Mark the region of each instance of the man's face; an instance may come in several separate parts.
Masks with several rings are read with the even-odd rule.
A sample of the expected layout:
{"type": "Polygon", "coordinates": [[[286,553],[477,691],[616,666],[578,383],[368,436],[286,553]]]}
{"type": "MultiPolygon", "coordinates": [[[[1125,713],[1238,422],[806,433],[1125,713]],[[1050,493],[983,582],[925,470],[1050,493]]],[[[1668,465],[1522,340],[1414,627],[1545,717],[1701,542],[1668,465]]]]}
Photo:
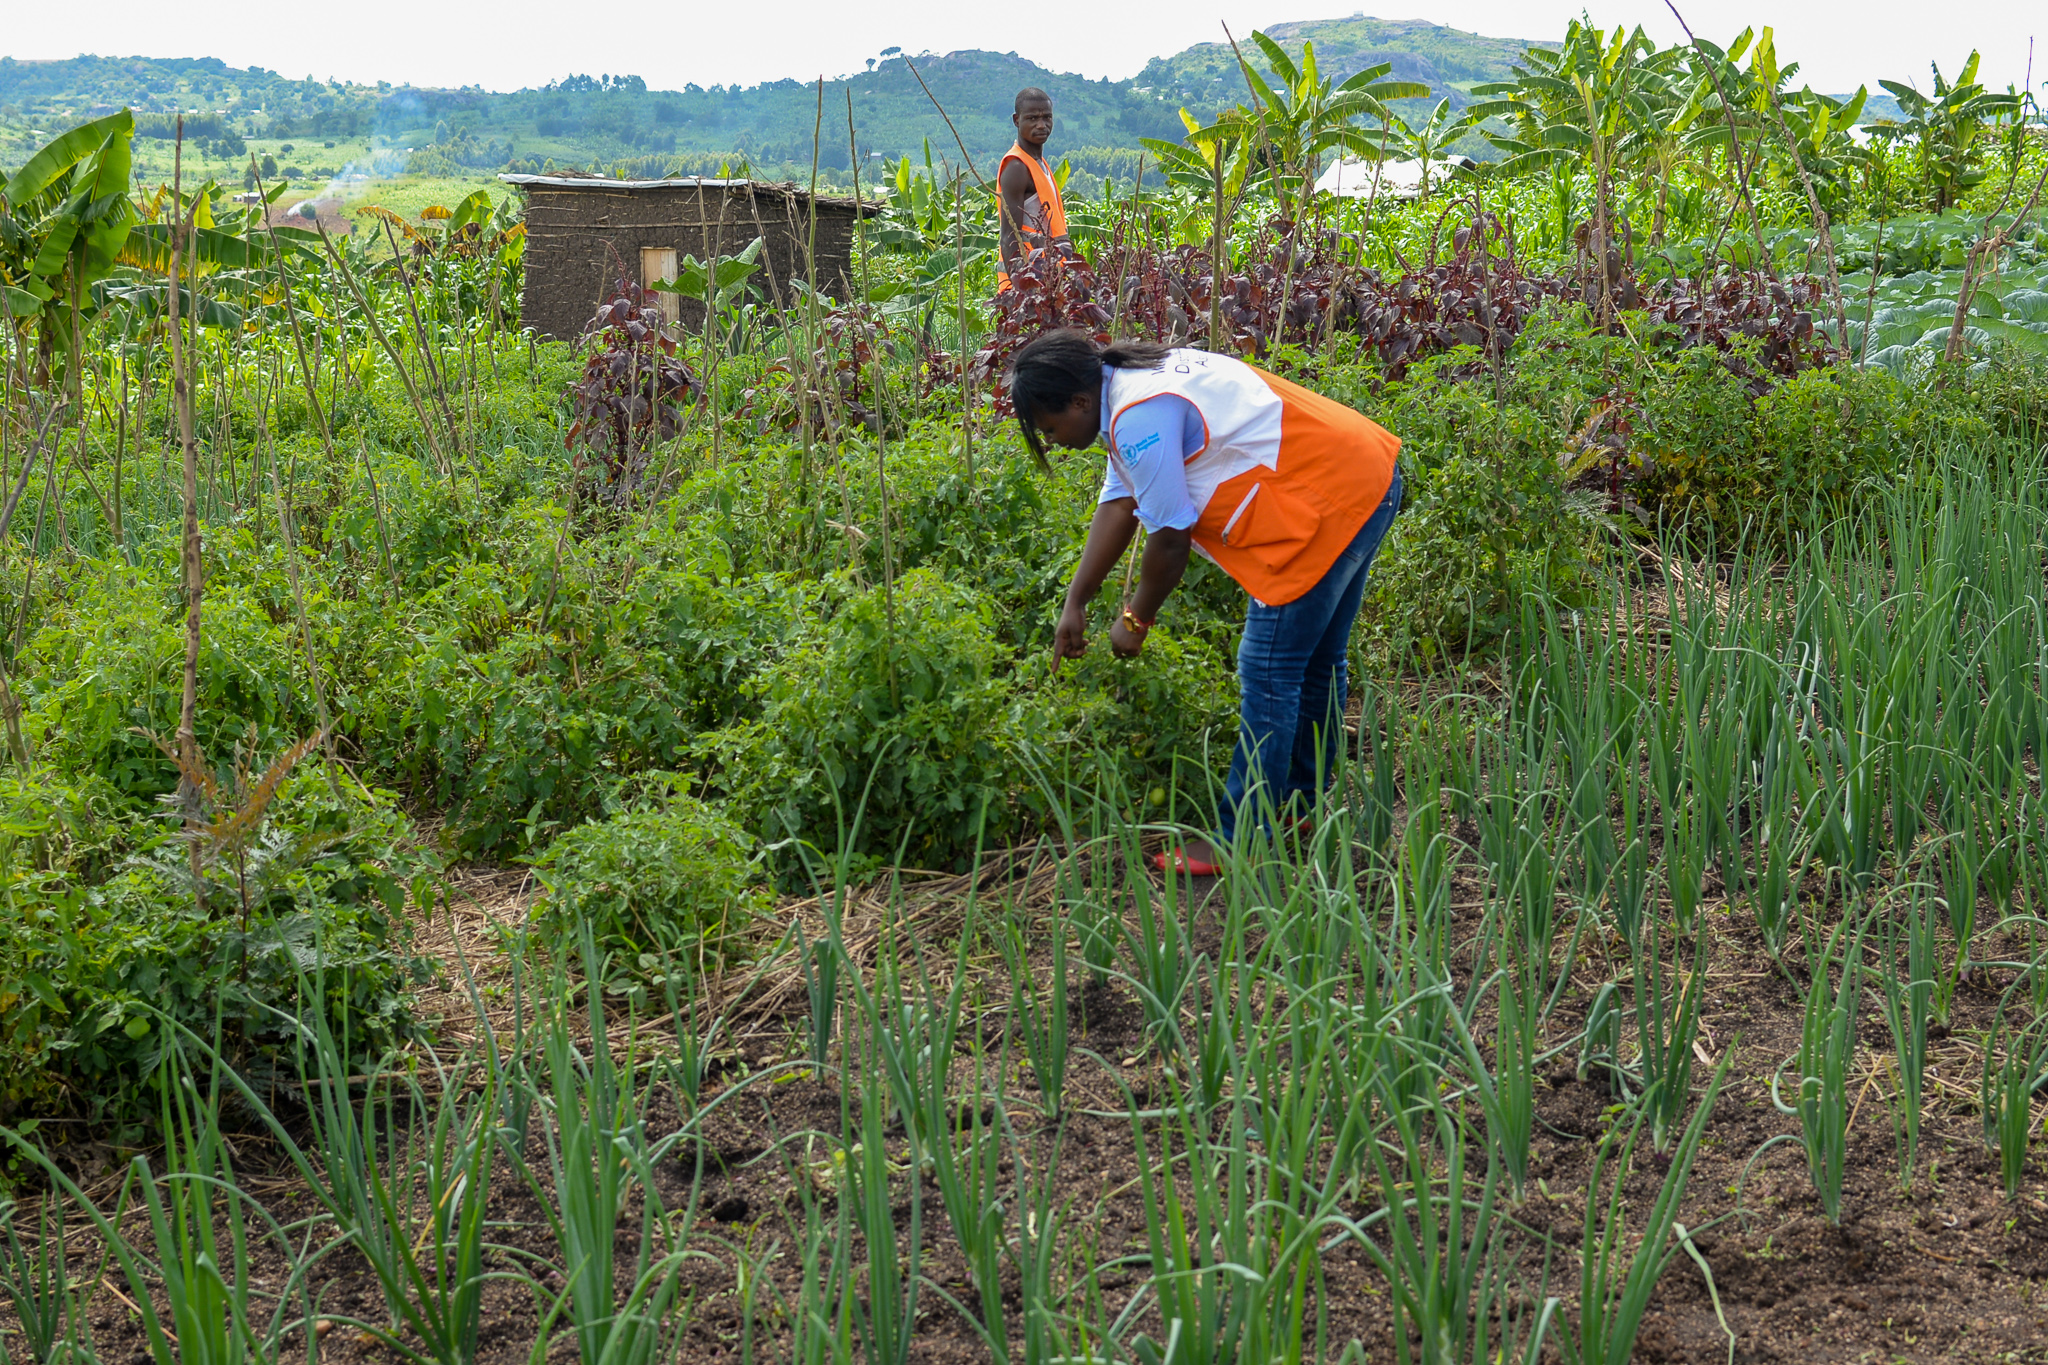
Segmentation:
{"type": "Polygon", "coordinates": [[[1022,142],[1034,145],[1042,145],[1048,140],[1053,129],[1053,113],[1050,101],[1042,100],[1028,100],[1012,116],[1022,142]]]}

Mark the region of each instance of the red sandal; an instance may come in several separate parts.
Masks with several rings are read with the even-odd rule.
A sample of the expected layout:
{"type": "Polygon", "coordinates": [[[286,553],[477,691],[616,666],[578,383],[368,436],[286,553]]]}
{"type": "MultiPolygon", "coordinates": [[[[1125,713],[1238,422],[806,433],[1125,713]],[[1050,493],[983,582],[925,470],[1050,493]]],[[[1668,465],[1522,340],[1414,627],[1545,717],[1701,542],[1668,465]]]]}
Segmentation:
{"type": "Polygon", "coordinates": [[[1220,864],[1191,857],[1184,848],[1176,848],[1171,850],[1152,855],[1149,861],[1154,869],[1162,871],[1176,871],[1192,876],[1213,877],[1220,876],[1223,870],[1220,864]]]}

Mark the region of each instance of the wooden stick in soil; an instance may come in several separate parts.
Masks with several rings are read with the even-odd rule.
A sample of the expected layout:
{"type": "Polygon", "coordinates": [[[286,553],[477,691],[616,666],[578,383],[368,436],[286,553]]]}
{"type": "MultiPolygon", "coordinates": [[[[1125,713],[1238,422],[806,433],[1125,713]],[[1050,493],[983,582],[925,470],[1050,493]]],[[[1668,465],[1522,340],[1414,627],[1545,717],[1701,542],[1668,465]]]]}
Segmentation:
{"type": "Polygon", "coordinates": [[[30,609],[36,570],[39,561],[38,550],[41,545],[49,509],[59,496],[57,476],[62,464],[61,452],[54,442],[46,469],[45,485],[38,501],[37,513],[28,541],[30,551],[21,596],[12,630],[12,652],[18,657],[24,645],[26,622],[30,609]]]}
{"type": "Polygon", "coordinates": [[[1829,285],[1835,306],[1842,352],[1846,354],[1848,347],[1847,319],[1829,218],[1821,204],[1804,160],[1784,118],[1777,91],[1772,87],[1768,92],[1771,108],[1782,139],[1790,152],[1801,182],[1821,240],[1827,265],[1829,285]]]}
{"type": "Polygon", "coordinates": [[[124,332],[119,358],[121,379],[112,491],[113,533],[116,544],[132,567],[134,560],[126,543],[123,525],[123,466],[129,410],[129,393],[128,340],[124,319],[124,332]]]}
{"type": "MultiPolygon", "coordinates": [[[[16,512],[21,497],[46,444],[50,429],[67,405],[61,398],[46,413],[40,426],[30,433],[29,447],[20,472],[0,510],[0,541],[4,541],[16,512]]],[[[56,457],[53,449],[52,460],[56,457]]]]}
{"type": "Polygon", "coordinates": [[[957,282],[957,365],[960,389],[963,456],[970,492],[975,480],[972,421],[972,391],[968,371],[968,350],[966,288],[964,256],[964,210],[960,177],[952,177],[954,186],[956,241],[955,271],[957,282]]]}
{"type": "MultiPolygon", "coordinates": [[[[1116,253],[1106,277],[1115,282],[1110,328],[1113,339],[1124,339],[1131,335],[1123,293],[1123,282],[1132,274],[1130,264],[1148,238],[1141,225],[1145,222],[1141,212],[1141,193],[1145,162],[1142,153],[1137,161],[1132,194],[1127,205],[1119,207],[1112,232],[1116,253]]],[[[1107,180],[1105,186],[1105,206],[1112,203],[1107,180]]],[[[1132,294],[1134,303],[1143,289],[1132,294]]]]}
{"type": "MultiPolygon", "coordinates": [[[[1964,279],[1959,292],[1951,329],[1944,348],[1943,361],[1952,362],[1961,358],[1969,309],[1974,301],[1974,294],[1980,285],[1984,266],[2009,244],[2037,206],[2048,183],[2048,165],[2044,169],[2029,198],[2007,226],[1989,237],[1982,237],[1972,249],[1967,262],[1964,279]]],[[[1987,217],[1985,231],[1998,210],[1994,209],[1993,214],[1987,217]]],[[[1999,208],[2011,198],[2009,189],[1999,208]]]]}
{"type": "MultiPolygon", "coordinates": [[[[290,278],[281,244],[266,211],[266,225],[276,265],[279,288],[289,321],[301,379],[317,424],[327,462],[330,468],[335,465],[335,453],[329,422],[318,392],[315,362],[310,359],[293,297],[290,278]]],[[[261,173],[255,171],[252,158],[252,173],[255,177],[257,193],[262,196],[264,189],[261,173]]],[[[295,493],[296,460],[294,460],[294,477],[289,483],[295,493]]]]}
{"type": "MultiPolygon", "coordinates": [[[[6,667],[0,663],[0,717],[4,717],[9,752],[19,767],[26,769],[31,759],[19,725],[22,707],[8,680],[6,667]]],[[[15,369],[9,365],[4,376],[6,408],[0,410],[0,469],[8,468],[10,456],[7,434],[12,424],[6,419],[12,412],[15,369]]],[[[22,477],[8,500],[5,516],[0,516],[0,552],[5,548],[5,526],[38,454],[40,443],[39,438],[31,447],[25,462],[22,477]]]]}
{"type": "MultiPolygon", "coordinates": [[[[89,464],[85,458],[85,442],[81,439],[75,441],[71,455],[70,466],[79,472],[87,488],[99,505],[103,517],[110,527],[113,521],[112,509],[105,495],[101,491],[92,477],[89,464]]],[[[78,434],[83,438],[84,428],[82,423],[78,434]]]]}
{"type": "MultiPolygon", "coordinates": [[[[182,193],[182,115],[178,116],[175,130],[172,240],[168,315],[172,355],[173,388],[182,458],[182,561],[186,616],[185,646],[179,723],[176,735],[176,756],[180,771],[179,797],[188,830],[196,835],[202,794],[194,775],[202,770],[196,739],[197,664],[202,635],[203,566],[197,508],[198,463],[193,428],[192,399],[179,311],[180,280],[189,229],[182,193]]],[[[200,840],[190,836],[188,844],[195,908],[205,914],[205,894],[200,840]]]]}
{"type": "Polygon", "coordinates": [[[412,406],[442,476],[448,480],[452,491],[455,479],[453,465],[441,445],[412,375],[397,350],[384,331],[353,273],[336,249],[323,224],[316,218],[314,222],[326,250],[362,312],[371,333],[390,359],[407,391],[412,406]]]}
{"type": "Polygon", "coordinates": [[[437,406],[447,426],[452,459],[458,459],[462,450],[460,434],[448,405],[447,386],[438,364],[434,346],[421,318],[409,272],[405,268],[405,259],[398,246],[390,222],[382,219],[385,235],[394,255],[394,262],[421,353],[423,365],[434,390],[437,406]]]}
{"type": "Polygon", "coordinates": [[[1733,105],[1729,101],[1721,81],[1718,60],[1708,53],[1675,6],[1674,0],[1664,0],[1689,40],[1706,64],[1729,128],[1730,152],[1743,202],[1748,211],[1760,267],[1771,280],[1776,280],[1774,265],[1761,233],[1760,217],[1750,188],[1748,174],[1742,158],[1741,139],[1733,105]]]}
{"type": "Polygon", "coordinates": [[[1264,106],[1251,82],[1251,72],[1237,41],[1225,21],[1222,26],[1246,81],[1269,174],[1272,178],[1275,201],[1282,213],[1295,228],[1289,232],[1287,261],[1283,274],[1281,297],[1273,341],[1278,342],[1283,335],[1291,301],[1293,267],[1295,255],[1294,244],[1298,239],[1299,221],[1289,214],[1281,178],[1282,165],[1274,152],[1264,117],[1264,106]]]}
{"type": "Polygon", "coordinates": [[[1874,298],[1881,270],[1882,257],[1881,253],[1886,221],[1880,218],[1872,251],[1871,279],[1866,298],[1865,324],[1858,357],[1858,366],[1867,364],[1870,338],[1874,316],[1874,298]]]}
{"type": "MultiPolygon", "coordinates": [[[[332,721],[325,693],[301,583],[295,539],[291,525],[291,515],[283,484],[278,475],[275,446],[265,428],[265,438],[272,491],[276,502],[281,546],[292,592],[323,745],[332,759],[332,721]]],[[[330,768],[329,781],[334,781],[330,768]]]]}
{"type": "MultiPolygon", "coordinates": [[[[816,366],[818,281],[816,275],[817,179],[822,137],[822,75],[818,80],[810,186],[811,193],[806,247],[807,291],[807,330],[805,340],[804,370],[823,423],[823,434],[829,439],[833,434],[826,385],[816,366]]],[[[848,564],[858,585],[865,586],[860,557],[856,553],[854,521],[843,461],[834,450],[832,461],[842,505],[841,530],[848,564]]],[[[856,225],[859,221],[859,203],[857,193],[855,203],[856,225]]],[[[810,429],[806,410],[806,433],[810,429]]],[[[810,448],[806,434],[807,459],[810,448]]]]}
{"type": "MultiPolygon", "coordinates": [[[[707,252],[706,279],[704,307],[704,347],[707,363],[707,407],[712,429],[712,466],[715,470],[722,465],[722,374],[723,340],[717,325],[716,307],[718,298],[717,267],[723,252],[723,234],[731,201],[730,193],[722,193],[717,224],[707,252]]],[[[703,182],[698,183],[700,222],[705,220],[702,204],[703,182]]]]}
{"type": "Polygon", "coordinates": [[[797,368],[804,387],[799,400],[799,422],[804,462],[800,484],[801,494],[808,499],[813,450],[812,403],[815,399],[822,406],[813,371],[817,305],[816,251],[817,185],[822,125],[822,79],[817,80],[813,146],[810,170],[805,247],[805,307],[802,352],[797,368]]]}
{"type": "Polygon", "coordinates": [[[979,173],[958,131],[944,107],[937,99],[923,77],[905,53],[903,60],[947,125],[961,151],[967,167],[985,191],[994,192],[994,188],[979,173]]]}
{"type": "Polygon", "coordinates": [[[1210,318],[1210,349],[1219,353],[1223,351],[1221,324],[1221,307],[1222,285],[1227,259],[1224,235],[1225,210],[1224,205],[1225,181],[1223,164],[1224,158],[1224,140],[1219,136],[1212,145],[1214,153],[1214,219],[1212,237],[1212,268],[1210,318]]]}
{"type": "Polygon", "coordinates": [[[393,602],[402,596],[390,555],[389,536],[380,491],[364,437],[359,427],[357,431],[359,453],[369,485],[374,515],[378,530],[379,544],[384,569],[391,588],[393,602]]]}
{"type": "MultiPolygon", "coordinates": [[[[883,553],[883,581],[885,610],[892,638],[895,631],[895,610],[893,596],[894,560],[886,466],[886,439],[883,413],[886,383],[879,345],[874,347],[873,376],[875,387],[875,438],[883,553]]],[[[850,160],[854,188],[856,245],[859,252],[861,276],[861,305],[865,309],[871,288],[864,216],[861,210],[859,164],[850,85],[846,89],[850,160]]],[[[891,692],[897,691],[893,651],[889,665],[891,692]]]]}

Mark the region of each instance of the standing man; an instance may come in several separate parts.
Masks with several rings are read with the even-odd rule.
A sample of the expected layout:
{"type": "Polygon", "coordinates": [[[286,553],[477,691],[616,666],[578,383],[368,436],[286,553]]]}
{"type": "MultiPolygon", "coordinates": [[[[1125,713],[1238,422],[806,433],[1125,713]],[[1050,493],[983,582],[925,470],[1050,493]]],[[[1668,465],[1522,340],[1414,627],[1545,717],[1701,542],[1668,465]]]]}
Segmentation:
{"type": "Polygon", "coordinates": [[[1015,95],[1013,118],[1018,140],[1002,159],[997,172],[1001,214],[999,245],[1002,259],[998,274],[998,293],[1010,288],[1009,272],[1040,251],[1054,250],[1072,254],[1061,193],[1045,160],[1044,149],[1054,127],[1052,99],[1044,90],[1029,86],[1015,95]]]}

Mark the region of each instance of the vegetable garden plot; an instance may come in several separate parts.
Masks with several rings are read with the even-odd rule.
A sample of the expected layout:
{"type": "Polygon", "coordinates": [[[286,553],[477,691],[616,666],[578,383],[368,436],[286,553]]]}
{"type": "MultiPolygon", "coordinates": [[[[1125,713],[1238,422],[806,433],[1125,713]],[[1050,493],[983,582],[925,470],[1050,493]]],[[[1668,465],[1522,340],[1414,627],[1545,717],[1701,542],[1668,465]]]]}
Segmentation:
{"type": "MultiPolygon", "coordinates": [[[[14,610],[0,639],[1,1346],[12,1358],[594,1360],[1532,1361],[2017,1353],[2038,1339],[2044,969],[2042,369],[1990,326],[2031,329],[2041,266],[2023,222],[1994,250],[1989,169],[2025,189],[2041,168],[2031,106],[1962,81],[1941,97],[1989,136],[1945,149],[1934,121],[1857,143],[1848,102],[1789,90],[1768,33],[1676,50],[1578,24],[1505,90],[1514,158],[1400,208],[1310,194],[1324,152],[1361,149],[1372,108],[1272,42],[1255,101],[1191,129],[1168,185],[1068,187],[1085,267],[1029,263],[990,305],[992,204],[940,158],[898,164],[837,297],[797,288],[748,249],[680,262],[675,287],[707,305],[686,327],[628,276],[577,347],[520,329],[517,205],[370,215],[351,239],[292,233],[192,177],[133,202],[87,192],[129,161],[122,115],[63,136],[9,183],[0,572],[14,610]],[[1100,484],[1094,457],[1034,465],[990,402],[1008,348],[1056,322],[1235,351],[1398,432],[1410,498],[1372,572],[1340,784],[1301,822],[1253,821],[1214,881],[1151,876],[1146,856],[1206,825],[1231,731],[1242,590],[1197,564],[1135,662],[1102,651],[1047,669],[1054,608],[1100,484]],[[1877,308],[1853,357],[1830,338],[1836,264],[1877,308]],[[1941,329],[1977,256],[1961,358],[1941,329]],[[1808,218],[1844,221],[1831,265],[1808,218]]],[[[1387,135],[1436,146],[1456,129],[1448,111],[1387,135]]]]}
{"type": "MultiPolygon", "coordinates": [[[[309,1317],[329,1358],[515,1359],[547,1334],[599,1358],[991,1359],[1101,1352],[1149,1360],[1191,1342],[1203,1359],[1522,1356],[1691,1359],[1736,1347],[1764,1358],[2022,1346],[2035,1330],[2026,1289],[2043,1258],[2032,1093],[2042,1068],[2040,785],[2043,506],[2035,476],[1956,456],[1940,486],[1896,492],[1859,525],[1788,561],[1695,562],[1667,546],[1662,576],[1573,614],[1532,608],[1489,694],[1436,693],[1404,722],[1383,692],[1364,698],[1355,768],[1306,830],[1242,843],[1213,884],[1138,875],[1148,832],[1078,803],[1070,836],[996,860],[946,888],[887,883],[859,896],[829,867],[797,933],[765,927],[749,963],[578,1002],[564,967],[500,956],[479,983],[494,1002],[432,1073],[360,1065],[323,1040],[289,1100],[243,1088],[191,1034],[165,1059],[170,1150],[103,1184],[92,1213],[58,1166],[81,1246],[114,1247],[105,1277],[184,1344],[200,1334],[210,1292],[239,1307],[222,1331],[260,1358],[302,1359],[309,1317]],[[1969,1306],[1939,1291],[1960,1264],[1973,1265],[1969,1306]],[[201,1201],[204,1172],[246,1192],[201,1201]],[[244,1101],[183,1107],[223,1086],[244,1101]]],[[[36,1267],[54,1209],[19,1195],[11,1285],[24,1333],[147,1347],[111,1293],[36,1267]]]]}

